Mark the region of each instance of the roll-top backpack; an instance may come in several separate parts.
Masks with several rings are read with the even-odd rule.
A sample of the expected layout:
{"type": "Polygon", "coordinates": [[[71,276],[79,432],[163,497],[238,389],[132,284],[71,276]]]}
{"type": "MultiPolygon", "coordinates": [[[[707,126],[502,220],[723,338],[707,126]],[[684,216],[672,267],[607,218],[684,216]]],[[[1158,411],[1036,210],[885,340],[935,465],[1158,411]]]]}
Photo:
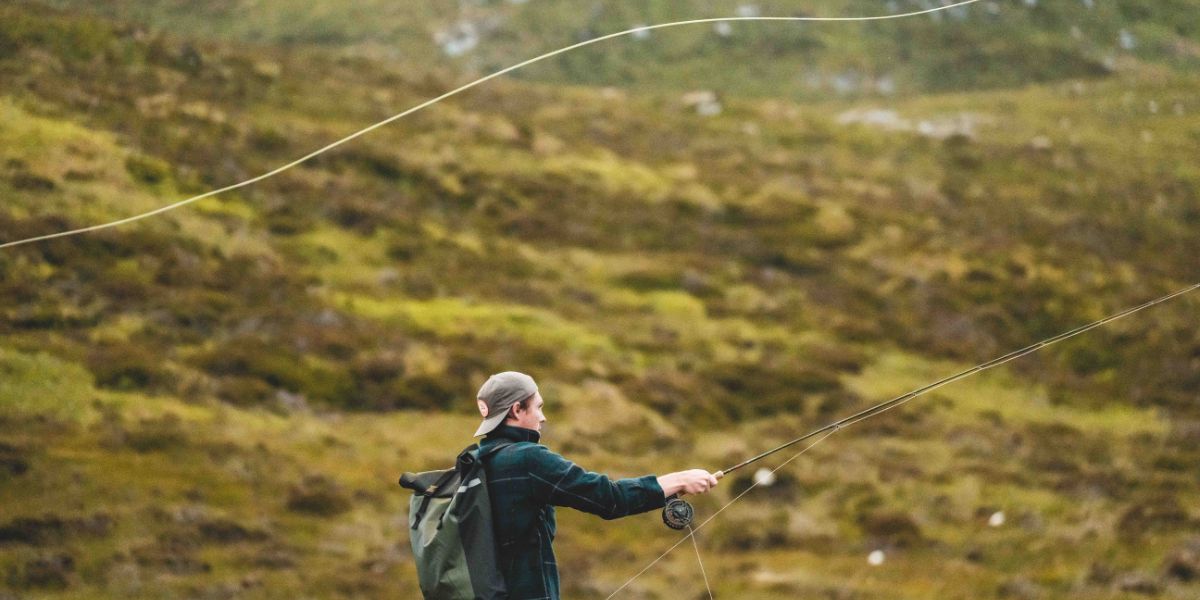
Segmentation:
{"type": "Polygon", "coordinates": [[[460,453],[453,469],[415,473],[403,473],[399,482],[402,487],[414,491],[410,501],[409,528],[412,551],[423,595],[426,600],[503,600],[507,598],[507,591],[498,563],[490,500],[483,460],[513,442],[500,441],[481,454],[479,445],[473,444],[460,453]]]}

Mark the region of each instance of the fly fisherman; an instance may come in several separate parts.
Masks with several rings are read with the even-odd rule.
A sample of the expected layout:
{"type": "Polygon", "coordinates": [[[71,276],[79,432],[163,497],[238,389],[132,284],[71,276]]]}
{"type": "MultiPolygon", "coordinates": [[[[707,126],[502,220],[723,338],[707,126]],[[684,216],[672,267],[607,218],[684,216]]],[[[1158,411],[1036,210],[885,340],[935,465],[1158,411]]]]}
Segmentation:
{"type": "Polygon", "coordinates": [[[667,497],[678,493],[697,494],[706,492],[718,483],[717,478],[703,469],[694,469],[657,476],[612,480],[605,475],[587,471],[539,443],[541,426],[546,420],[543,412],[544,402],[533,379],[526,374],[511,371],[492,375],[477,393],[478,407],[484,419],[474,436],[487,435],[480,445],[481,454],[496,443],[516,442],[491,454],[485,462],[499,564],[510,600],[559,600],[559,580],[552,545],[556,530],[555,506],[566,506],[610,520],[662,508],[667,497]]]}

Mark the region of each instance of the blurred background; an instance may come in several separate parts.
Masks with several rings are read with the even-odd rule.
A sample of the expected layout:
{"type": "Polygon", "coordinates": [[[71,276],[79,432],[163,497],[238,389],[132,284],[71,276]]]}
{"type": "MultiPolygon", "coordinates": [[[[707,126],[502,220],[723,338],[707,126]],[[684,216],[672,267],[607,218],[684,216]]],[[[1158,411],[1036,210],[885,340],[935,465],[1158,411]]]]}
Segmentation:
{"type": "MultiPolygon", "coordinates": [[[[547,402],[545,444],[589,468],[622,477],[700,467],[715,471],[878,401],[1200,280],[1200,7],[1192,0],[987,0],[919,17],[867,23],[716,23],[645,32],[589,46],[492,81],[255,185],[120,228],[0,250],[0,598],[418,598],[406,527],[408,494],[394,483],[401,472],[448,467],[479,421],[472,395],[491,372],[514,369],[534,375],[547,402]]],[[[1193,294],[935,392],[832,437],[752,490],[697,535],[716,598],[1190,598],[1200,597],[1200,298],[1193,294]]],[[[10,0],[0,7],[0,243],[122,218],[260,174],[477,77],[565,45],[641,25],[718,16],[867,16],[934,8],[935,0],[722,1],[476,0],[425,2],[302,0],[10,0]]],[[[652,513],[610,523],[562,510],[557,548],[566,598],[604,598],[680,537],[652,513]]],[[[619,594],[625,598],[707,598],[692,549],[682,547],[619,594]]],[[[753,482],[755,465],[694,502],[701,520],[753,482]]]]}

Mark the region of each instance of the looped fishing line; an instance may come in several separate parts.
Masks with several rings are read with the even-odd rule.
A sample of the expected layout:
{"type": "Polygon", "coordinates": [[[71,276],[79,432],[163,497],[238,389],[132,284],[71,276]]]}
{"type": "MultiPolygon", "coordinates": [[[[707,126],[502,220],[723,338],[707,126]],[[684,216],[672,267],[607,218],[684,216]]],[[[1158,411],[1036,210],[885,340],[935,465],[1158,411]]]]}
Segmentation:
{"type": "Polygon", "coordinates": [[[363,135],[458,94],[494,78],[563,53],[614,38],[640,32],[686,25],[722,22],[745,21],[845,21],[850,22],[888,20],[928,14],[974,3],[980,0],[964,0],[956,3],[911,12],[886,15],[859,17],[774,17],[766,16],[724,17],[686,20],[638,27],[587,40],[549,52],[508,67],[473,81],[360,130],[282,166],[247,180],[198,195],[143,213],[126,218],[92,226],[18,240],[0,244],[0,249],[33,242],[80,234],[130,223],[172,210],[211,196],[241,188],[281,173],[363,135]]]}

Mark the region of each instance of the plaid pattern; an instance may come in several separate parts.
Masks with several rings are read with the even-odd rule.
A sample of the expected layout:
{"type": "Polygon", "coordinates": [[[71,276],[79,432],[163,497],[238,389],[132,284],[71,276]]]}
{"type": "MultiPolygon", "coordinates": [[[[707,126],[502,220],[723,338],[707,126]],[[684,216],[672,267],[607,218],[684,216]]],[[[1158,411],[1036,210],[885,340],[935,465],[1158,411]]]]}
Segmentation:
{"type": "Polygon", "coordinates": [[[627,516],[661,508],[666,501],[654,475],[613,481],[605,475],[587,471],[536,442],[541,438],[537,431],[502,425],[481,442],[482,450],[502,439],[518,442],[494,454],[487,463],[488,485],[491,499],[499,562],[511,600],[556,600],[560,598],[558,573],[552,546],[556,531],[555,506],[565,506],[610,519],[627,516]]]}

